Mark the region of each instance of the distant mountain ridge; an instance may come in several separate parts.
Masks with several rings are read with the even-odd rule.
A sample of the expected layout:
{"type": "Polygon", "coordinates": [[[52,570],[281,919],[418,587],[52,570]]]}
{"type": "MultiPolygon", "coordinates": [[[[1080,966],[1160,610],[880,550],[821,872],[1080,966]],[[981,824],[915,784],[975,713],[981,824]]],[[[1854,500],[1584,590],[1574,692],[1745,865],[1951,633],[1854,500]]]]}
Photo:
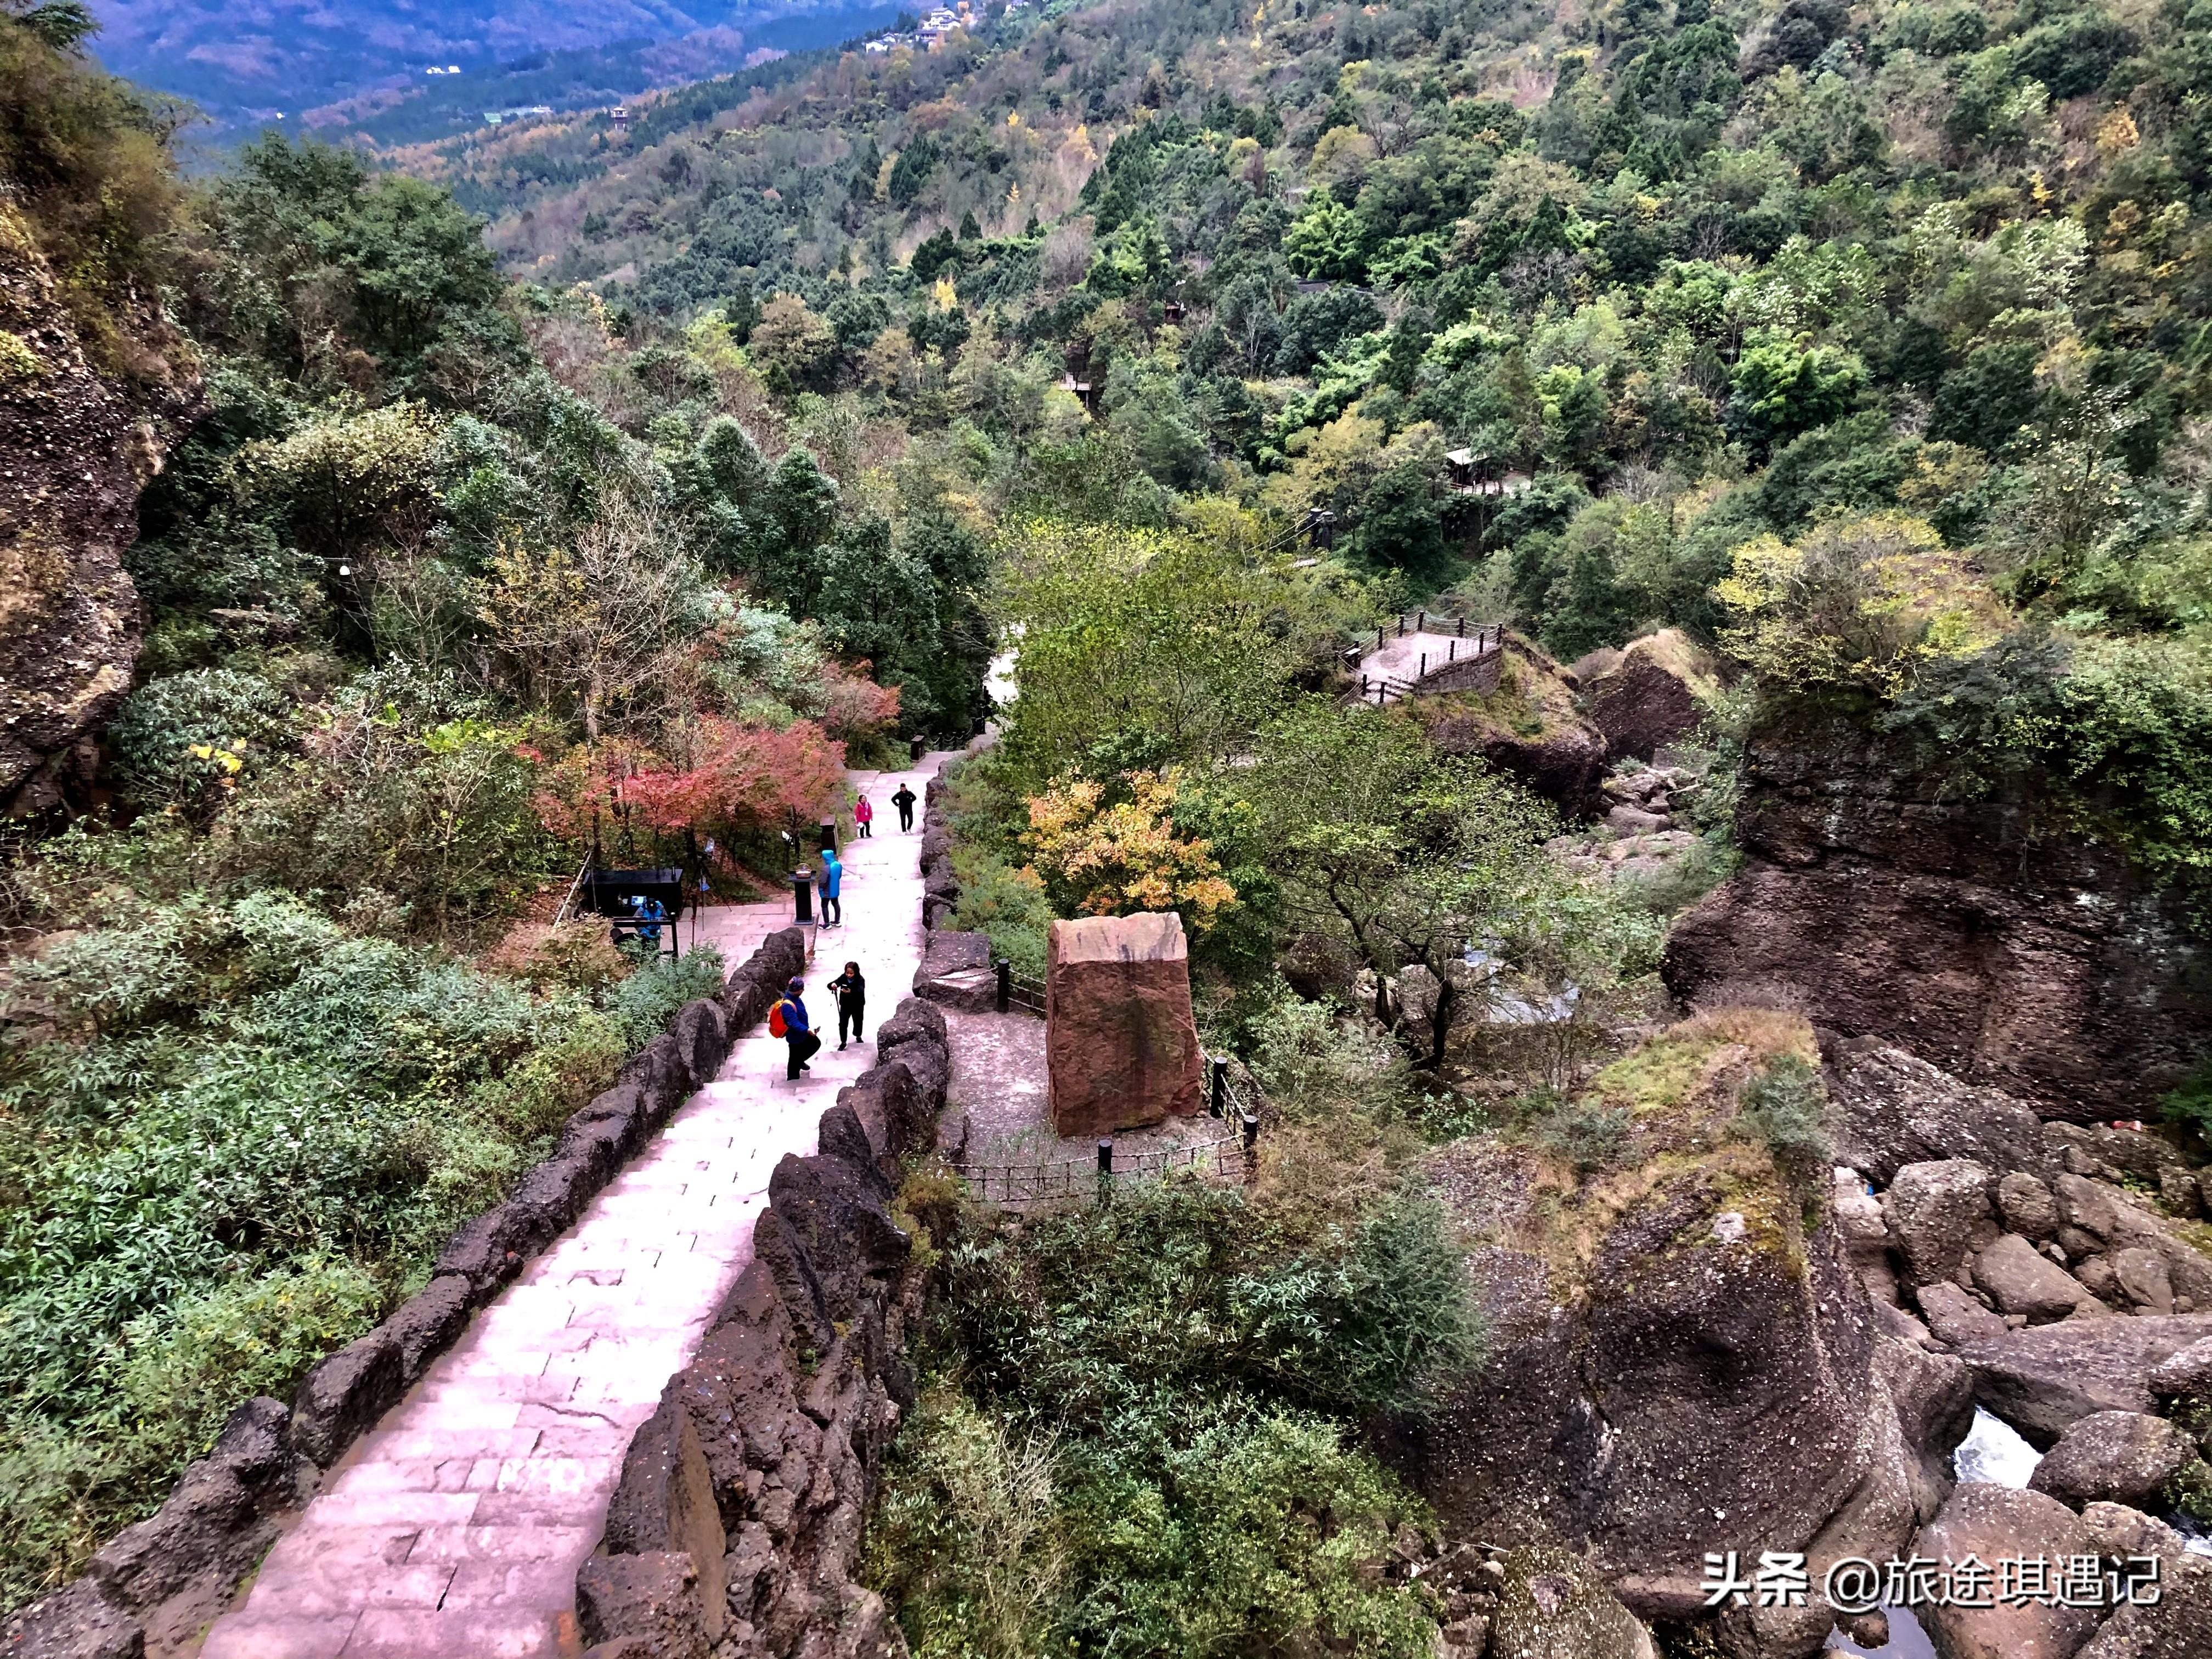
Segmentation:
{"type": "Polygon", "coordinates": [[[371,108],[427,97],[443,106],[495,108],[522,100],[514,78],[547,70],[561,55],[585,57],[560,65],[559,85],[580,95],[603,86],[612,93],[730,69],[762,45],[790,51],[835,38],[841,20],[866,9],[850,0],[458,0],[435,5],[404,0],[93,0],[102,30],[91,45],[111,71],[195,101],[223,128],[287,118],[371,95],[371,108]],[[690,38],[668,76],[653,76],[642,60],[690,38]],[[747,41],[763,24],[786,38],[747,41]],[[817,29],[791,29],[800,21],[818,22],[817,29]]]}

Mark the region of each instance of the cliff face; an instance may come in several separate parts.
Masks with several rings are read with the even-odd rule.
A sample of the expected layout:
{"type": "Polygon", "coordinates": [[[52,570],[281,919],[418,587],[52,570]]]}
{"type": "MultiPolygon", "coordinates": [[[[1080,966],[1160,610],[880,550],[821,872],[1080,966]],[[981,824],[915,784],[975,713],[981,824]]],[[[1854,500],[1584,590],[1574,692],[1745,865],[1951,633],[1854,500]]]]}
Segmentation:
{"type": "Polygon", "coordinates": [[[18,816],[54,806],[68,788],[90,781],[95,732],[128,691],[143,634],[143,606],[121,560],[136,535],[139,489],[160,468],[197,392],[173,336],[154,309],[115,319],[115,331],[90,352],[54,277],[21,220],[0,199],[0,815],[18,816]],[[102,368],[100,359],[122,357],[132,363],[130,375],[102,368]]]}
{"type": "Polygon", "coordinates": [[[2142,879],[2118,849],[2064,828],[2051,803],[2032,795],[1962,802],[1954,784],[1845,720],[1769,732],[1751,744],[1736,832],[1748,864],[1676,923],[1662,970],[1671,990],[1694,1006],[1749,1000],[1792,1007],[1844,1036],[1877,1036],[1970,1082],[2005,1089],[2050,1115],[2082,1120],[2140,1114],[2177,1083],[2212,1037],[2212,963],[2172,901],[2142,879]]]}
{"type": "MultiPolygon", "coordinates": [[[[1687,1620],[1705,1615],[1697,1567],[1706,1550],[1806,1550],[1818,1575],[1841,1554],[1886,1559],[1942,1498],[1917,1474],[1929,1443],[1940,1459],[1966,1429],[1957,1408],[1927,1431],[1913,1417],[1923,1388],[1911,1356],[1892,1352],[1851,1273],[1822,1170],[1796,1183],[1734,1121],[1741,1090],[1784,1054],[1809,1064],[1815,1045],[1805,1022],[1766,1010],[1702,1014],[1661,1035],[1593,1079],[1594,1100],[1621,1109],[1629,1127],[1610,1167],[1580,1176],[1539,1147],[1476,1135],[1434,1155],[1427,1173],[1475,1248],[1469,1261],[1489,1318],[1491,1357],[1419,1428],[1407,1462],[1451,1532],[1494,1541],[1559,1540],[1578,1550],[1640,1618],[1687,1620]]],[[[1819,1649],[1830,1622],[1817,1607],[1789,1628],[1723,1644],[1724,1651],[1775,1658],[1819,1649]]]]}

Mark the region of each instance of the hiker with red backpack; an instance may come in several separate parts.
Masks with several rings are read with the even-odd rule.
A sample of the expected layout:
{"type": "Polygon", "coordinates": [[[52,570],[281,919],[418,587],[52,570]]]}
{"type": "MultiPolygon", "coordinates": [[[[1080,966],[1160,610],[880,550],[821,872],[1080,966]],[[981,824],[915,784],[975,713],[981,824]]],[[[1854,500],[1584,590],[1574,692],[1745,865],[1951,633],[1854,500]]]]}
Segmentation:
{"type": "Polygon", "coordinates": [[[822,1039],[811,1031],[811,1020],[801,994],[804,989],[804,979],[794,975],[787,983],[786,995],[772,1007],[769,1021],[770,1036],[784,1038],[787,1044],[787,1080],[797,1081],[802,1072],[811,1070],[807,1062],[822,1046],[822,1039]]]}

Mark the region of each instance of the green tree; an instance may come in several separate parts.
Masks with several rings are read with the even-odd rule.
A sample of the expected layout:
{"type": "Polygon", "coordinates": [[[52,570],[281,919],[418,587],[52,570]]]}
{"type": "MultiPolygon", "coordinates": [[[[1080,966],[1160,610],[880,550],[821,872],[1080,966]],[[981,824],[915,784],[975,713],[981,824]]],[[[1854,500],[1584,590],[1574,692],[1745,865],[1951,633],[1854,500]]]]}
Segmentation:
{"type": "Polygon", "coordinates": [[[1286,696],[1294,673],[1334,645],[1326,594],[1286,563],[1251,565],[1241,548],[1188,535],[1036,523],[1006,540],[996,608],[1018,641],[1020,694],[1008,714],[1006,749],[1038,786],[1073,769],[1103,777],[1182,762],[1211,769],[1243,748],[1286,696]]]}
{"type": "Polygon", "coordinates": [[[1725,419],[1729,432],[1764,450],[1841,417],[1855,404],[1868,380],[1864,364],[1854,355],[1825,344],[1802,348],[1782,343],[1753,346],[1744,353],[1735,369],[1725,419]]]}
{"type": "Polygon", "coordinates": [[[1310,698],[1268,729],[1246,782],[1290,912],[1298,923],[1340,943],[1352,961],[1384,981],[1418,966],[1432,976],[1437,1000],[1418,1058],[1431,1069],[1442,1065],[1454,1031],[1503,986],[1466,972],[1466,950],[1504,933],[1522,910],[1548,893],[1552,868],[1540,845],[1556,823],[1551,811],[1518,786],[1473,762],[1439,756],[1413,724],[1394,711],[1310,698]]]}

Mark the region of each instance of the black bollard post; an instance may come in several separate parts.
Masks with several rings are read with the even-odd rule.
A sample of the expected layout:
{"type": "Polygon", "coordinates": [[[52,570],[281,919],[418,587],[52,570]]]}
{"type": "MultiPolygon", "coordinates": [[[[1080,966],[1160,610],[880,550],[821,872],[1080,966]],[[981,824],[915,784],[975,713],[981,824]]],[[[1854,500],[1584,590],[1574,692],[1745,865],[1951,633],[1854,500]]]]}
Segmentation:
{"type": "Polygon", "coordinates": [[[1426,671],[1426,653],[1419,654],[1419,665],[1416,678],[1417,682],[1420,679],[1425,678],[1426,671]]]}
{"type": "Polygon", "coordinates": [[[1010,1011],[1012,989],[1012,971],[1010,959],[1002,957],[995,959],[996,981],[996,1011],[1003,1014],[1010,1011]]]}
{"type": "Polygon", "coordinates": [[[1113,1176],[1113,1141],[1109,1139],[1101,1138],[1097,1144],[1098,1201],[1102,1206],[1110,1204],[1113,1176]]]}
{"type": "Polygon", "coordinates": [[[1448,665],[1455,660],[1456,645],[1457,641],[1455,637],[1448,641],[1448,665]]]}
{"type": "Polygon", "coordinates": [[[1227,1095],[1227,1060],[1223,1058],[1212,1058],[1210,1062],[1210,1114],[1218,1119],[1224,1116],[1227,1095]]]}
{"type": "Polygon", "coordinates": [[[1418,612],[1416,629],[1417,633],[1426,631],[1426,613],[1425,609],[1418,612]]]}
{"type": "Polygon", "coordinates": [[[791,878],[794,900],[794,922],[800,924],[811,924],[814,921],[812,904],[813,878],[811,872],[803,869],[793,872],[791,878]]]}
{"type": "Polygon", "coordinates": [[[1466,617],[1462,614],[1457,619],[1457,637],[1466,637],[1466,617]]]}
{"type": "Polygon", "coordinates": [[[1256,1172],[1256,1145],[1261,1121],[1255,1114],[1247,1113],[1243,1117],[1241,1127],[1241,1136],[1246,1180],[1250,1180],[1256,1172]]]}

